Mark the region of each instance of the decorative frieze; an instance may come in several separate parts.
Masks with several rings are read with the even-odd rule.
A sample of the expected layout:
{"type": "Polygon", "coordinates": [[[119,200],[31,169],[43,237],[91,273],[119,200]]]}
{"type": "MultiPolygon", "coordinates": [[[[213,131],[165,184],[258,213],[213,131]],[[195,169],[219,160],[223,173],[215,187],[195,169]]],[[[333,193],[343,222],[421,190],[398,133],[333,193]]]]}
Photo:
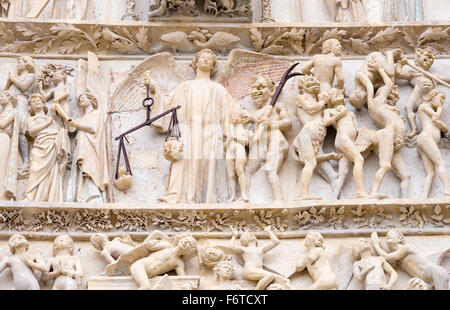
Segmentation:
{"type": "Polygon", "coordinates": [[[300,232],[315,230],[330,234],[355,233],[365,233],[370,229],[382,231],[395,227],[400,227],[408,231],[436,233],[446,231],[450,224],[450,205],[446,199],[427,199],[419,201],[407,199],[397,200],[386,199],[377,201],[344,200],[338,201],[275,205],[261,204],[239,205],[235,203],[231,204],[216,205],[202,204],[177,205],[155,204],[150,205],[110,204],[102,206],[94,204],[82,206],[66,203],[60,205],[41,203],[21,203],[0,206],[0,229],[7,233],[18,232],[48,233],[67,232],[77,235],[88,235],[98,232],[114,233],[127,232],[139,234],[146,234],[156,229],[163,231],[209,233],[227,232],[231,226],[241,231],[261,231],[267,226],[271,226],[277,233],[300,232]]]}
{"type": "Polygon", "coordinates": [[[285,55],[308,56],[318,53],[323,42],[332,38],[340,40],[343,48],[343,55],[366,55],[374,51],[384,51],[401,46],[407,53],[413,53],[416,48],[431,47],[437,54],[448,55],[450,52],[448,44],[450,28],[439,24],[433,25],[397,24],[378,26],[363,25],[353,26],[319,27],[308,24],[287,24],[283,27],[276,27],[269,24],[235,25],[231,24],[218,26],[213,24],[199,26],[186,23],[181,27],[173,23],[141,22],[130,22],[121,24],[57,23],[40,21],[31,23],[3,18],[0,22],[0,33],[1,53],[22,53],[68,55],[82,55],[90,51],[100,55],[111,55],[132,54],[149,55],[165,51],[172,51],[177,54],[191,54],[203,48],[210,48],[223,54],[235,47],[275,55],[285,55]]]}

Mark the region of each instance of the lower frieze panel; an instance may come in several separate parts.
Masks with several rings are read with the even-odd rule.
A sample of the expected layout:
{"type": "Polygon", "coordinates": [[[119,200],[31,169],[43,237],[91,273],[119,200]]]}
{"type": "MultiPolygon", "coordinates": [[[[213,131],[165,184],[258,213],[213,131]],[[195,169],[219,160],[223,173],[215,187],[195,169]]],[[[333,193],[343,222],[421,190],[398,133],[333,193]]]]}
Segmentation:
{"type": "Polygon", "coordinates": [[[382,200],[368,201],[354,200],[310,202],[299,204],[267,205],[240,204],[220,205],[143,205],[99,205],[19,203],[3,203],[0,207],[1,228],[0,233],[0,289],[76,289],[117,290],[150,289],[154,290],[261,289],[336,289],[343,290],[366,289],[448,289],[450,258],[449,199],[426,199],[422,200],[382,200]]]}

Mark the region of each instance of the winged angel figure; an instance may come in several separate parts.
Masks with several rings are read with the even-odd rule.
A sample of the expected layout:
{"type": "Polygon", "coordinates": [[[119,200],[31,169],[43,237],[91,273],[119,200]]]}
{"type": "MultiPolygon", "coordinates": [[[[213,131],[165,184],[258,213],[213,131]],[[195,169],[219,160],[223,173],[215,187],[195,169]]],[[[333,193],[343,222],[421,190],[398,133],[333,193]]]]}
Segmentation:
{"type": "MultiPolygon", "coordinates": [[[[228,200],[220,186],[227,182],[221,179],[222,173],[217,172],[226,165],[217,163],[225,158],[225,142],[231,136],[232,117],[242,111],[242,104],[251,93],[254,76],[261,75],[268,77],[274,81],[279,81],[291,62],[274,58],[268,55],[240,50],[233,50],[221,73],[214,80],[218,67],[218,62],[214,53],[208,49],[204,49],[196,54],[191,66],[195,73],[195,78],[190,80],[182,66],[178,66],[170,53],[159,53],[148,58],[130,72],[128,76],[117,88],[111,100],[110,113],[116,113],[138,111],[144,108],[141,104],[146,95],[144,80],[144,72],[152,77],[146,81],[149,85],[151,95],[155,100],[152,110],[152,115],[157,115],[180,104],[178,117],[182,143],[184,147],[182,159],[171,162],[165,193],[159,200],[168,203],[214,203],[228,200]]],[[[151,124],[159,133],[166,133],[172,120],[169,115],[151,124]]]]}

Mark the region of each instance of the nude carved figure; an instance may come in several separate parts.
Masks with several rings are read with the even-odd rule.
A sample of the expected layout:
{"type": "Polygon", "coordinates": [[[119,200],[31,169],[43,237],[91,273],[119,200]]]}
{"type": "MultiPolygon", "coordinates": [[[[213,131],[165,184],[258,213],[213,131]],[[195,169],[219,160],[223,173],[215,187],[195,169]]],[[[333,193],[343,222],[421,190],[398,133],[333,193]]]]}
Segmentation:
{"type": "Polygon", "coordinates": [[[374,256],[374,254],[371,245],[367,240],[360,238],[354,246],[353,249],[353,257],[358,260],[354,264],[354,276],[359,280],[364,282],[365,290],[390,290],[398,279],[398,275],[391,265],[387,262],[385,258],[381,256],[374,256]],[[386,273],[389,275],[389,281],[387,281],[386,273]]]}
{"type": "Polygon", "coordinates": [[[392,265],[398,264],[400,268],[413,277],[419,278],[428,284],[432,286],[437,290],[449,290],[449,275],[446,269],[439,265],[432,262],[420,254],[419,251],[413,249],[405,243],[405,238],[401,232],[397,230],[389,230],[386,236],[385,243],[380,245],[380,241],[376,232],[373,232],[371,236],[374,247],[378,255],[382,256],[392,265]]]}
{"type": "Polygon", "coordinates": [[[304,244],[307,250],[306,255],[296,264],[296,271],[301,272],[306,269],[307,269],[314,283],[311,285],[310,290],[325,290],[338,289],[338,282],[336,274],[333,271],[328,260],[328,257],[325,251],[323,241],[323,237],[318,231],[313,231],[308,233],[304,240],[304,244]]]}
{"type": "Polygon", "coordinates": [[[281,275],[263,269],[264,259],[265,253],[266,253],[279,245],[279,241],[275,234],[271,231],[271,227],[267,226],[264,230],[269,234],[270,242],[264,246],[258,246],[258,241],[255,235],[249,232],[245,232],[241,235],[240,240],[241,245],[235,245],[235,241],[239,233],[233,228],[231,228],[233,235],[229,245],[223,246],[217,246],[217,247],[230,251],[235,254],[241,255],[244,261],[244,267],[242,275],[243,279],[251,281],[257,281],[255,290],[265,290],[272,283],[278,283],[289,288],[289,280],[281,275]]]}

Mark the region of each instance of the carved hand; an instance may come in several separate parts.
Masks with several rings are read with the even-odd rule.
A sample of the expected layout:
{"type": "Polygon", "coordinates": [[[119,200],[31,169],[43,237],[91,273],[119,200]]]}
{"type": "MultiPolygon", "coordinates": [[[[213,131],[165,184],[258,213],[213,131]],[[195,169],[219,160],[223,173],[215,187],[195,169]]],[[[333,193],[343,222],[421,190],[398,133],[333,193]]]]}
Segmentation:
{"type": "Polygon", "coordinates": [[[73,127],[78,128],[79,126],[79,124],[76,120],[70,119],[68,122],[69,125],[73,127]]]}
{"type": "Polygon", "coordinates": [[[146,71],[144,74],[144,84],[147,86],[149,86],[150,90],[151,93],[155,93],[156,89],[156,84],[151,75],[150,71],[146,71]]]}
{"type": "Polygon", "coordinates": [[[318,99],[321,101],[325,101],[326,103],[330,101],[330,94],[328,93],[321,93],[318,95],[318,99]]]}
{"type": "Polygon", "coordinates": [[[380,241],[378,236],[376,232],[372,232],[371,237],[373,243],[375,244],[379,244],[380,241]]]}

